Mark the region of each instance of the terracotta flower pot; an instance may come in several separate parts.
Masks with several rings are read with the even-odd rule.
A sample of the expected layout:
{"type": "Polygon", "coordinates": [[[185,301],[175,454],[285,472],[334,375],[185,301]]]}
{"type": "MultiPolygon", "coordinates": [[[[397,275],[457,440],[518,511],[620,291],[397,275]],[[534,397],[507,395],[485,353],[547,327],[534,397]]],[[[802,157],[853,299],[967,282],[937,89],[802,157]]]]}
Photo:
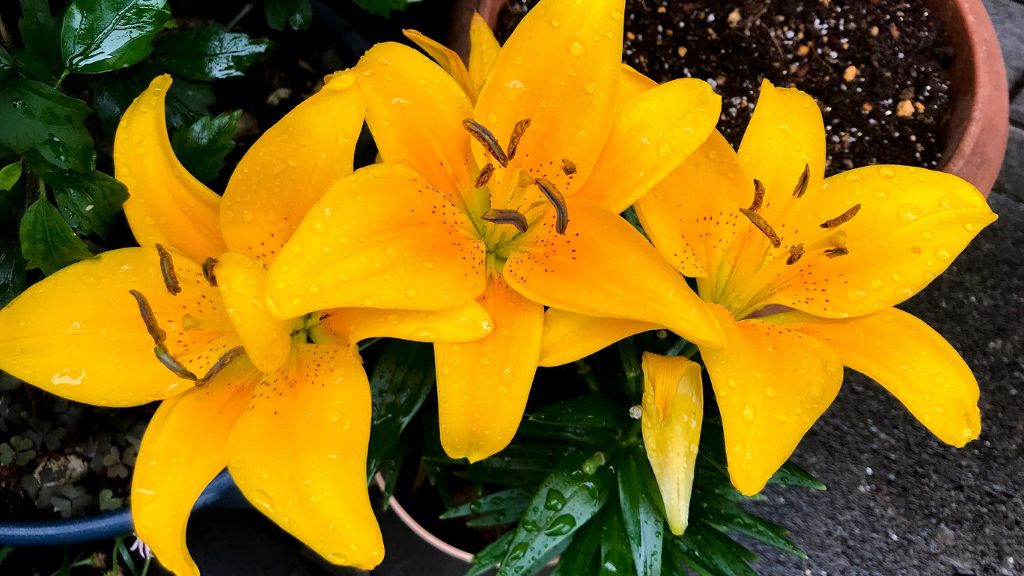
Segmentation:
{"type": "MultiPolygon", "coordinates": [[[[952,115],[947,127],[947,144],[943,154],[944,160],[941,170],[957,175],[977,186],[987,197],[999,173],[1007,146],[1009,109],[1008,92],[1005,67],[998,39],[989,16],[981,0],[925,0],[927,4],[944,23],[951,37],[955,54],[951,70],[953,106],[952,115]]],[[[474,10],[478,11],[492,27],[496,24],[498,14],[507,0],[457,0],[453,13],[451,34],[452,46],[463,55],[468,49],[468,24],[474,10]]]]}

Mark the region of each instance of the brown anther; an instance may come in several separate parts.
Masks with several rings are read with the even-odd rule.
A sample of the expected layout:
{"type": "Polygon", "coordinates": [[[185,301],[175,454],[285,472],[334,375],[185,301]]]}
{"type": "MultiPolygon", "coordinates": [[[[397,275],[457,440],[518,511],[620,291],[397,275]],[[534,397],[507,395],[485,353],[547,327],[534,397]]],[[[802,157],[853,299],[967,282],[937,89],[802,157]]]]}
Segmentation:
{"type": "Polygon", "coordinates": [[[202,262],[202,272],[204,277],[210,286],[217,287],[217,281],[214,269],[218,262],[217,258],[209,257],[202,262]]]}
{"type": "Polygon", "coordinates": [[[481,171],[476,180],[474,184],[474,188],[479,188],[487,184],[493,174],[495,169],[493,164],[487,163],[481,171]]]}
{"type": "Polygon", "coordinates": [[[180,378],[189,380],[196,381],[197,377],[177,360],[173,356],[165,345],[161,343],[154,347],[154,352],[158,360],[173,373],[180,378]]]}
{"type": "Polygon", "coordinates": [[[480,217],[487,221],[497,224],[506,224],[513,225],[520,233],[525,232],[528,228],[528,223],[525,216],[516,210],[508,209],[490,209],[480,217]]]}
{"type": "Polygon", "coordinates": [[[577,170],[576,164],[571,160],[563,158],[561,161],[562,163],[561,169],[565,175],[570,176],[574,175],[577,170]]]}
{"type": "Polygon", "coordinates": [[[792,265],[798,262],[805,252],[804,244],[798,244],[789,247],[789,256],[786,262],[787,265],[792,265]]]}
{"type": "Polygon", "coordinates": [[[770,224],[760,215],[757,213],[745,208],[740,208],[740,212],[744,215],[767,237],[774,248],[778,248],[781,247],[781,240],[770,224]]]}
{"type": "Polygon", "coordinates": [[[805,163],[805,167],[793,192],[793,196],[797,198],[803,197],[807,190],[810,176],[809,165],[805,163]]]}
{"type": "Polygon", "coordinates": [[[856,204],[840,215],[824,222],[820,224],[820,227],[827,229],[837,227],[850,220],[861,210],[861,203],[856,204]]]}
{"type": "Polygon", "coordinates": [[[849,250],[844,247],[838,247],[825,250],[825,255],[830,258],[833,258],[849,254],[849,250]]]}
{"type": "Polygon", "coordinates": [[[141,292],[134,290],[129,290],[129,292],[135,299],[138,305],[139,311],[148,332],[156,345],[162,345],[166,338],[166,334],[159,326],[151,306],[146,298],[141,292]]]}
{"type": "Polygon", "coordinates": [[[519,144],[522,137],[530,126],[531,120],[528,118],[518,121],[515,125],[511,134],[508,149],[508,159],[510,160],[515,157],[519,144]]]}
{"type": "Polygon", "coordinates": [[[246,352],[243,346],[239,346],[230,349],[224,353],[202,378],[196,379],[195,382],[197,387],[202,387],[206,385],[233,360],[246,352]]]}
{"type": "Polygon", "coordinates": [[[495,137],[493,133],[484,126],[477,122],[471,119],[466,119],[462,122],[465,128],[487,151],[502,167],[507,167],[508,161],[508,157],[495,137]]]}
{"type": "Polygon", "coordinates": [[[765,194],[765,188],[762,182],[757,179],[753,179],[754,187],[754,197],[749,209],[751,212],[756,212],[762,207],[765,194]]]}
{"type": "Polygon", "coordinates": [[[552,182],[543,178],[538,178],[533,181],[544,195],[549,203],[553,205],[556,211],[556,232],[559,234],[565,234],[569,220],[568,209],[564,198],[552,182]]]}
{"type": "Polygon", "coordinates": [[[170,254],[159,242],[156,247],[160,260],[160,267],[165,287],[170,294],[175,295],[181,292],[180,284],[175,271],[172,258],[170,254]]]}

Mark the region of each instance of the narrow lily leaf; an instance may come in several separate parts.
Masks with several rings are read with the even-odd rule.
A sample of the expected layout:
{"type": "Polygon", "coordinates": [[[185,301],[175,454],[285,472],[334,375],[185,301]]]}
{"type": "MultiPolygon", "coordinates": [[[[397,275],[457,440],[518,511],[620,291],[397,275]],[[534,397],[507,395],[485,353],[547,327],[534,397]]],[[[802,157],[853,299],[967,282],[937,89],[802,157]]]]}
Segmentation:
{"type": "Polygon", "coordinates": [[[8,191],[15,185],[22,175],[22,162],[16,161],[0,169],[0,191],[8,191]]]}
{"type": "Polygon", "coordinates": [[[806,558],[806,554],[792,543],[787,537],[788,532],[785,528],[758,517],[745,511],[740,504],[709,490],[698,490],[694,496],[694,501],[700,503],[699,512],[702,519],[721,531],[740,534],[759,541],[796,556],[806,558]]]}
{"type": "Polygon", "coordinates": [[[392,10],[404,10],[408,4],[408,0],[353,0],[358,6],[370,13],[388,18],[392,10]]]}
{"type": "Polygon", "coordinates": [[[409,440],[409,434],[404,434],[399,437],[397,441],[385,455],[381,460],[378,470],[384,481],[384,486],[381,492],[382,509],[387,510],[390,504],[390,500],[395,490],[403,462],[405,461],[405,453],[408,448],[409,440]]]}
{"type": "Polygon", "coordinates": [[[585,574],[595,574],[599,558],[597,553],[601,540],[603,524],[603,518],[609,514],[605,512],[597,515],[579,529],[568,547],[562,554],[556,566],[550,576],[575,576],[585,574]]]}
{"type": "Polygon", "coordinates": [[[25,76],[34,80],[50,83],[61,69],[60,38],[61,25],[51,14],[48,0],[20,0],[22,18],[18,22],[24,49],[13,54],[21,64],[20,69],[25,76]]]}
{"type": "Polygon", "coordinates": [[[128,198],[127,188],[119,181],[103,173],[96,171],[80,173],[68,171],[56,171],[42,176],[47,184],[51,186],[59,209],[65,220],[80,234],[95,234],[104,239],[116,219],[120,216],[123,204],[128,198]]]}
{"type": "Polygon", "coordinates": [[[703,558],[705,566],[710,566],[715,574],[722,574],[726,576],[757,576],[756,572],[749,566],[748,562],[756,560],[757,556],[742,546],[712,527],[701,522],[695,522],[689,526],[686,533],[683,537],[674,539],[678,542],[685,541],[692,546],[687,549],[692,553],[699,552],[699,557],[703,558]]]}
{"type": "Polygon", "coordinates": [[[696,545],[685,538],[669,536],[666,551],[671,559],[671,564],[686,566],[701,576],[729,576],[724,572],[720,571],[696,545]]]}
{"type": "Polygon", "coordinates": [[[506,554],[514,536],[514,531],[509,531],[487,546],[473,557],[472,564],[465,576],[480,576],[488,572],[498,564],[506,554]]]}
{"type": "Polygon", "coordinates": [[[94,142],[84,124],[84,119],[92,112],[84,102],[67,96],[47,85],[36,81],[18,78],[2,84],[0,90],[0,144],[20,154],[32,154],[59,168],[81,171],[91,170],[95,162],[94,142]]]}
{"type": "Polygon", "coordinates": [[[601,538],[601,562],[598,576],[619,576],[633,574],[633,566],[622,517],[618,514],[608,514],[602,527],[601,538]]]}
{"type": "Polygon", "coordinates": [[[592,427],[613,429],[622,427],[628,418],[628,413],[619,402],[602,393],[593,393],[582,397],[545,406],[532,414],[529,419],[536,422],[584,427],[592,427]]]}
{"type": "Polygon", "coordinates": [[[312,8],[309,0],[264,0],[264,8],[266,20],[269,27],[275,30],[284,30],[288,28],[298,31],[308,29],[313,17],[312,8]]]}
{"type": "Polygon", "coordinates": [[[0,46],[0,80],[5,80],[8,76],[10,71],[14,65],[13,59],[9,53],[4,47],[0,46]]]}
{"type": "Polygon", "coordinates": [[[554,444],[549,440],[533,442],[515,442],[496,455],[472,464],[468,469],[470,476],[478,481],[510,486],[536,484],[546,480],[553,469],[557,468],[574,450],[570,445],[554,444]]]}
{"type": "Polygon", "coordinates": [[[17,243],[11,239],[5,239],[0,244],[0,307],[4,306],[23,291],[26,283],[26,262],[22,255],[17,243]]]}
{"type": "Polygon", "coordinates": [[[224,165],[224,158],[236,147],[233,138],[241,111],[238,110],[213,117],[205,116],[187,126],[177,129],[171,139],[172,148],[179,160],[192,175],[202,182],[207,183],[216,178],[224,165]]]}
{"type": "Polygon", "coordinates": [[[652,475],[647,462],[639,462],[634,452],[619,461],[618,477],[619,497],[624,528],[627,535],[637,576],[659,576],[661,572],[663,535],[665,530],[664,517],[653,499],[658,496],[647,491],[648,483],[642,478],[642,474],[652,475]]]}
{"type": "Polygon", "coordinates": [[[195,80],[212,80],[224,78],[240,77],[244,74],[244,70],[257,61],[269,48],[271,44],[268,40],[250,38],[247,34],[228,32],[213,26],[204,26],[173,32],[158,39],[154,53],[154,60],[168,72],[195,80]]]}
{"type": "Polygon", "coordinates": [[[422,344],[395,340],[383,351],[370,381],[373,403],[373,416],[369,446],[368,471],[370,477],[378,469],[383,458],[410,421],[419,410],[434,385],[434,366],[431,346],[422,344]]]}
{"type": "Polygon", "coordinates": [[[490,494],[448,510],[440,516],[441,520],[467,516],[477,516],[466,523],[472,526],[485,526],[509,523],[518,519],[527,508],[533,496],[534,492],[532,488],[522,487],[513,488],[490,494]]]}
{"type": "Polygon", "coordinates": [[[603,466],[592,472],[589,466],[584,466],[591,455],[583,453],[568,458],[543,481],[515,532],[507,554],[502,562],[498,576],[510,576],[528,574],[539,562],[541,566],[559,546],[567,544],[568,540],[575,531],[594,516],[606,503],[613,480],[610,470],[603,466]]]}
{"type": "Polygon", "coordinates": [[[27,268],[39,268],[47,275],[73,263],[93,256],[84,243],[78,238],[56,208],[51,205],[45,198],[40,198],[26,210],[20,225],[20,237],[22,254],[28,262],[27,268]]]}
{"type": "Polygon", "coordinates": [[[151,52],[153,38],[171,16],[164,0],[75,0],[69,5],[64,17],[61,38],[61,46],[64,64],[69,71],[81,73],[101,73],[129,66],[142,60],[151,52]]]}
{"type": "Polygon", "coordinates": [[[794,486],[810,488],[821,491],[827,490],[827,486],[808,472],[791,461],[787,461],[772,477],[768,484],[788,486],[794,486]]]}

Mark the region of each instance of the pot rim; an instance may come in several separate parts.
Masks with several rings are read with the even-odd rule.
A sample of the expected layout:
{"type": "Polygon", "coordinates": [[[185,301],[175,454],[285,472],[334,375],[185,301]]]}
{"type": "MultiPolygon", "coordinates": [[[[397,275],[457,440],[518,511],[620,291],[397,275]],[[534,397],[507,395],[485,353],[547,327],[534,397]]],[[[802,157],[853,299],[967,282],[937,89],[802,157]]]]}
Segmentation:
{"type": "MultiPolygon", "coordinates": [[[[391,496],[388,501],[389,507],[406,526],[419,537],[433,547],[449,556],[462,561],[468,564],[472,562],[474,554],[461,549],[439,538],[420,524],[409,514],[395,497],[391,496]]],[[[374,477],[374,484],[383,494],[385,487],[385,482],[383,476],[378,472],[374,477]]]]}

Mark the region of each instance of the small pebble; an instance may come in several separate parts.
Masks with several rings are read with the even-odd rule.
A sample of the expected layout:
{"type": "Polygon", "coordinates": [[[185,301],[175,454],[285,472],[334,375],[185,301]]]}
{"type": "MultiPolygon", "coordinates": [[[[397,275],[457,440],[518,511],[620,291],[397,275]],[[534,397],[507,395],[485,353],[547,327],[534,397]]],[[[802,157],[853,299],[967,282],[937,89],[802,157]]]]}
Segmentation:
{"type": "Polygon", "coordinates": [[[850,65],[845,70],[843,76],[845,82],[851,82],[857,78],[859,71],[856,66],[850,65]]]}
{"type": "Polygon", "coordinates": [[[904,118],[913,116],[915,109],[913,103],[909,100],[902,100],[897,104],[896,115],[899,117],[904,117],[904,118]]]}

